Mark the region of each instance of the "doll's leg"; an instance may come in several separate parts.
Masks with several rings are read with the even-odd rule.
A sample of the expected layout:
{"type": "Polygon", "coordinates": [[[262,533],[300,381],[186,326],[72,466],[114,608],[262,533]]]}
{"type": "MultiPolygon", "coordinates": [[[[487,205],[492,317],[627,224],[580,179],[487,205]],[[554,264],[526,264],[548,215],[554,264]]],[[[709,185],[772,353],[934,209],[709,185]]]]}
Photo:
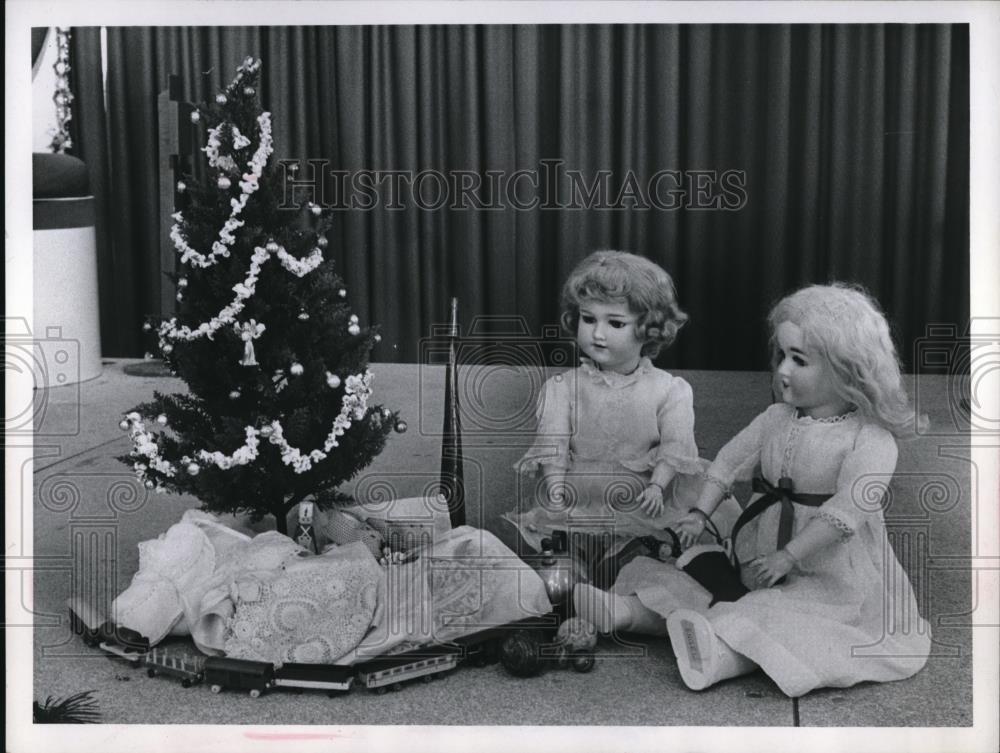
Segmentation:
{"type": "Polygon", "coordinates": [[[662,616],[644,606],[635,595],[624,596],[598,589],[586,584],[578,584],[574,589],[574,605],[577,616],[594,624],[599,633],[609,633],[618,630],[661,636],[666,634],[665,622],[662,616]]]}
{"type": "Polygon", "coordinates": [[[703,615],[692,610],[678,609],[667,618],[667,629],[683,681],[691,690],[702,690],[722,680],[749,673],[757,666],[752,660],[734,651],[717,636],[708,619],[703,615]]]}

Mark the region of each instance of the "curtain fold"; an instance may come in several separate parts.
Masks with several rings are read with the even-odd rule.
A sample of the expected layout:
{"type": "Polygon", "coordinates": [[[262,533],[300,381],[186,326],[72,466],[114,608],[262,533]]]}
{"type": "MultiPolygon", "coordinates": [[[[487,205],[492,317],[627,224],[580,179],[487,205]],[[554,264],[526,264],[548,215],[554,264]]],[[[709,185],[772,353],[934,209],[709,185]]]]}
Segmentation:
{"type": "MultiPolygon", "coordinates": [[[[672,273],[691,323],[658,362],[666,368],[766,369],[764,318],[770,303],[801,284],[839,279],[861,282],[877,296],[894,322],[904,361],[929,322],[967,322],[969,301],[968,174],[968,27],[923,25],[660,25],[108,28],[108,119],[103,124],[94,104],[80,121],[92,171],[106,171],[107,225],[101,256],[102,325],[107,355],[137,355],[142,314],[156,311],[160,292],[156,97],[170,73],[179,73],[191,101],[212,97],[247,54],[263,58],[262,100],[273,115],[277,158],[296,158],[307,178],[312,158],[351,175],[363,170],[442,173],[455,189],[478,183],[480,198],[489,197],[492,172],[509,177],[524,169],[519,197],[541,196],[540,206],[515,210],[500,186],[504,209],[418,208],[407,194],[389,208],[391,176],[379,184],[377,208],[338,210],[331,246],[358,315],[384,329],[374,360],[416,361],[422,339],[446,317],[448,297],[458,295],[464,324],[481,317],[520,321],[531,336],[558,322],[559,287],[575,262],[596,248],[623,248],[651,257],[672,273]],[[690,201],[700,182],[733,170],[744,176],[745,205],[733,210],[651,207],[648,181],[663,170],[682,172],[680,185],[669,175],[658,183],[663,198],[682,188],[690,201]],[[559,208],[571,195],[568,171],[576,171],[576,192],[604,199],[589,208],[559,208]]],[[[101,70],[94,29],[74,32],[75,69],[101,70]]],[[[99,76],[80,72],[77,105],[96,93],[99,76]]],[[[442,185],[431,175],[413,184],[432,205],[442,185]]]]}

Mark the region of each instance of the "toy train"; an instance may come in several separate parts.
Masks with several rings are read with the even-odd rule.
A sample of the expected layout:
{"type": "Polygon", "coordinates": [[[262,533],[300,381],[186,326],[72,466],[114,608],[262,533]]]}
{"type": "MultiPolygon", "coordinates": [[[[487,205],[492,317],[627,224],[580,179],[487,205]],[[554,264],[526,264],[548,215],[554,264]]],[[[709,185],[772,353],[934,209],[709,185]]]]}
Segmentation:
{"type": "Polygon", "coordinates": [[[254,698],[273,688],[313,689],[326,690],[329,695],[350,691],[355,684],[377,693],[400,689],[404,684],[418,679],[428,682],[467,662],[481,667],[499,661],[509,673],[522,677],[538,674],[546,660],[555,660],[561,665],[570,660],[575,671],[586,672],[593,668],[594,660],[591,650],[567,649],[555,635],[560,619],[552,613],[482,630],[446,643],[428,645],[405,652],[375,657],[353,665],[284,663],[280,664],[225,657],[180,655],[158,647],[151,648],[142,636],[104,619],[87,604],[71,599],[69,605],[72,626],[88,645],[97,645],[108,654],[122,658],[136,667],[145,666],[149,677],[161,675],[179,678],[183,688],[203,682],[216,694],[225,689],[246,691],[254,698]]]}

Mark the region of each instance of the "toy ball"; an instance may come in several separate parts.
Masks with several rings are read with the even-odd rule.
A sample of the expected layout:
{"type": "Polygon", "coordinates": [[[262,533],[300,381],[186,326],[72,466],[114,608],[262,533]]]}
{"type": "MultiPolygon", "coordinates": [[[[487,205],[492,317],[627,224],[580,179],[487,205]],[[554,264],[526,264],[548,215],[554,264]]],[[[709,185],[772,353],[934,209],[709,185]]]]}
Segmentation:
{"type": "Polygon", "coordinates": [[[579,617],[573,617],[563,622],[559,627],[557,633],[558,642],[565,645],[569,651],[590,651],[596,647],[598,636],[596,627],[591,623],[579,617]]]}
{"type": "Polygon", "coordinates": [[[394,430],[398,433],[404,433],[407,431],[408,427],[407,423],[403,420],[399,420],[395,423],[394,430]]]}
{"type": "Polygon", "coordinates": [[[500,660],[505,669],[512,675],[519,677],[533,677],[541,672],[540,642],[537,636],[530,630],[515,630],[503,640],[500,649],[500,660]]]}

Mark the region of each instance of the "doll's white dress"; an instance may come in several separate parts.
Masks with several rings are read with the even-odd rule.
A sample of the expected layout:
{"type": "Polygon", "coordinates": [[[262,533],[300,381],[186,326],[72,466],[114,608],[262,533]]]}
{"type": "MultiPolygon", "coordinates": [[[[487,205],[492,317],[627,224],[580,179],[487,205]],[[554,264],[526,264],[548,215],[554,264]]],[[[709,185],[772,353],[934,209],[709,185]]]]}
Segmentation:
{"type": "MultiPolygon", "coordinates": [[[[924,667],[930,648],[930,628],[920,615],[912,586],[889,543],[882,514],[882,500],[897,463],[897,446],[892,434],[852,413],[830,419],[801,418],[791,405],[777,404],[770,407],[721,449],[708,474],[725,486],[752,477],[757,466],[765,479],[775,486],[782,477],[792,478],[797,493],[833,495],[818,507],[794,504],[793,538],[810,520],[818,517],[843,532],[840,541],[802,559],[781,585],[755,590],[735,602],[721,602],[709,608],[710,595],[698,583],[672,565],[641,557],[623,567],[613,591],[637,595],[644,605],[665,617],[677,607],[695,608],[708,616],[717,634],[735,650],[756,662],[788,696],[796,697],[818,687],[846,687],[862,681],[888,681],[910,677],[924,667]]],[[[774,504],[748,523],[738,535],[736,550],[741,563],[776,550],[780,505],[774,504]]],[[[750,567],[742,566],[744,585],[754,590],[750,567]]]]}
{"type": "MultiPolygon", "coordinates": [[[[504,518],[516,525],[523,538],[537,550],[543,537],[558,529],[595,534],[611,532],[620,545],[635,536],[654,535],[669,542],[662,529],[674,525],[697,501],[703,487],[707,461],[700,459],[694,433],[693,391],[685,380],[655,367],[645,356],[634,373],[626,375],[600,370],[585,358],[581,366],[550,378],[544,384],[537,403],[537,430],[534,443],[515,466],[524,478],[534,475],[536,483],[521,486],[527,509],[511,511],[504,518]],[[664,495],[664,511],[653,519],[639,509],[637,500],[651,479],[653,469],[662,461],[676,472],[664,495]],[[565,502],[558,507],[548,500],[540,469],[544,467],[565,470],[565,502]]],[[[739,513],[738,505],[729,499],[714,515],[718,526],[726,532],[739,513]]]]}
{"type": "Polygon", "coordinates": [[[140,566],[129,587],[114,600],[111,617],[116,623],[141,633],[153,646],[169,635],[190,635],[203,653],[272,662],[335,663],[346,664],[431,643],[442,642],[552,610],[540,576],[490,533],[466,526],[448,530],[416,551],[417,558],[405,564],[381,566],[362,541],[332,547],[317,556],[274,530],[251,537],[224,525],[214,516],[198,510],[188,510],[181,520],[157,538],[139,543],[140,566]]]}

